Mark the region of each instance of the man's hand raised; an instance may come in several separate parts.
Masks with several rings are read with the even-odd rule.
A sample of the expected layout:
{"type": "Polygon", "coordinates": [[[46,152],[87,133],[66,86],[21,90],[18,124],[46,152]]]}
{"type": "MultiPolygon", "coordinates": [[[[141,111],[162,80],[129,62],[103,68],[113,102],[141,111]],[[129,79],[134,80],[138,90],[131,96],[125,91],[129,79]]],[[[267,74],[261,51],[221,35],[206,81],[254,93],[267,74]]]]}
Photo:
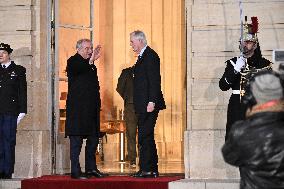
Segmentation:
{"type": "Polygon", "coordinates": [[[101,47],[102,49],[101,45],[97,45],[93,50],[93,51],[92,55],[90,59],[90,63],[92,63],[96,60],[101,56],[101,47]]]}

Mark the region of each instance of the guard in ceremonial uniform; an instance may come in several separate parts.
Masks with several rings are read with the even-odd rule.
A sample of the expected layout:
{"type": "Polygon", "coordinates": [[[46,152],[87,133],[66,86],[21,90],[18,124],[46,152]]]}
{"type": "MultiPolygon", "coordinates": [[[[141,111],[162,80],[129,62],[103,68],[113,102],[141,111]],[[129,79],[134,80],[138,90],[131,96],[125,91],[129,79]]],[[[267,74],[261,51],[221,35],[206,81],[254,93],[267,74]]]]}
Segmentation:
{"type": "Polygon", "coordinates": [[[246,84],[249,80],[253,74],[261,70],[267,69],[271,69],[271,63],[268,59],[263,58],[261,52],[257,36],[258,26],[258,22],[257,17],[251,17],[252,23],[248,25],[246,20],[243,29],[243,34],[240,41],[240,48],[241,54],[239,57],[235,57],[231,59],[226,61],[226,67],[222,77],[219,82],[219,86],[222,91],[226,91],[232,88],[232,94],[229,101],[227,112],[227,117],[226,132],[225,141],[229,133],[231,127],[236,121],[245,119],[245,113],[247,109],[246,105],[241,102],[241,98],[245,93],[244,88],[246,84]]]}
{"type": "Polygon", "coordinates": [[[0,71],[0,131],[0,179],[10,179],[14,171],[15,158],[15,154],[16,136],[17,125],[27,112],[27,89],[26,74],[26,70],[23,66],[17,65],[12,61],[10,59],[10,55],[13,51],[8,44],[0,43],[0,64],[1,62],[0,71]]]}
{"type": "Polygon", "coordinates": [[[71,171],[71,178],[76,179],[86,179],[92,176],[99,178],[109,175],[98,171],[95,154],[99,142],[100,126],[100,110],[101,106],[100,93],[100,89],[96,66],[93,62],[100,57],[101,47],[99,44],[94,50],[91,40],[87,39],[79,39],[76,45],[77,53],[69,58],[67,61],[67,65],[66,69],[68,80],[68,92],[66,106],[66,121],[65,134],[70,138],[70,149],[71,171]],[[84,138],[86,139],[85,154],[85,174],[82,173],[79,158],[84,138]]]}

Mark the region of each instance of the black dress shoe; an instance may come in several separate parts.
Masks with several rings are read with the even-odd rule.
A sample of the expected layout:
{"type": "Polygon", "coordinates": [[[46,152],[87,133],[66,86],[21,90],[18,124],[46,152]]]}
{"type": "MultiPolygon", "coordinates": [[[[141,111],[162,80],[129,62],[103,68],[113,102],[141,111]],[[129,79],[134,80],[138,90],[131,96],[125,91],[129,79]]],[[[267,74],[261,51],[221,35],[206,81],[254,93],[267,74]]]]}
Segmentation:
{"type": "Polygon", "coordinates": [[[132,177],[137,177],[138,174],[139,176],[142,172],[142,170],[140,170],[130,175],[132,177]]]}
{"type": "Polygon", "coordinates": [[[72,174],[71,172],[71,178],[74,179],[88,179],[89,177],[85,175],[81,174],[72,174]]]}
{"type": "Polygon", "coordinates": [[[156,178],[160,175],[159,174],[158,172],[149,171],[151,172],[139,171],[141,172],[137,172],[137,173],[133,175],[133,177],[140,178],[156,178]]]}
{"type": "Polygon", "coordinates": [[[11,179],[12,178],[12,174],[3,174],[2,179],[11,179]]]}
{"type": "Polygon", "coordinates": [[[4,174],[1,172],[0,173],[0,179],[3,179],[4,174]]]}
{"type": "Polygon", "coordinates": [[[86,175],[90,176],[94,176],[98,178],[100,178],[104,177],[109,176],[109,174],[100,172],[98,169],[93,169],[95,170],[86,171],[86,175]]]}
{"type": "Polygon", "coordinates": [[[151,172],[153,173],[154,176],[155,174],[154,178],[160,177],[159,176],[159,172],[155,171],[151,172]]]}

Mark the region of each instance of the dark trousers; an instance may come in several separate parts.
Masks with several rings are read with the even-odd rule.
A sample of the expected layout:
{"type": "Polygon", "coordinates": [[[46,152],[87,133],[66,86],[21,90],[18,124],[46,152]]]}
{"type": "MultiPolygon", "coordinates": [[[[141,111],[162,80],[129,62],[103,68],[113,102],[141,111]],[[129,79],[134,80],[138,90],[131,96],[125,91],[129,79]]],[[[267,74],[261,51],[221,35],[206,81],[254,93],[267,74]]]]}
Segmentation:
{"type": "Polygon", "coordinates": [[[131,162],[135,162],[137,153],[136,150],[136,142],[137,124],[137,120],[133,104],[125,104],[125,108],[124,112],[125,114],[126,130],[127,145],[128,159],[131,162]]]}
{"type": "Polygon", "coordinates": [[[14,172],[15,156],[16,135],[17,123],[17,116],[13,115],[10,115],[0,114],[0,173],[4,173],[6,175],[10,175],[14,172]]]}
{"type": "Polygon", "coordinates": [[[227,112],[227,116],[226,131],[225,140],[229,139],[228,138],[229,133],[232,126],[236,121],[243,120],[245,119],[245,116],[247,108],[246,104],[240,103],[240,95],[234,94],[232,94],[229,100],[229,102],[227,112]]]}
{"type": "Polygon", "coordinates": [[[86,138],[85,157],[85,171],[90,171],[96,169],[97,169],[96,160],[96,152],[99,140],[99,138],[97,136],[93,135],[89,136],[85,136],[87,137],[81,136],[69,136],[70,142],[70,150],[71,170],[71,174],[76,175],[80,174],[81,173],[81,169],[79,159],[79,157],[81,150],[83,142],[83,139],[86,138]]]}
{"type": "Polygon", "coordinates": [[[159,111],[154,111],[150,113],[146,113],[138,114],[138,133],[139,153],[140,157],[139,158],[139,162],[140,170],[148,172],[151,171],[158,171],[158,158],[156,146],[154,136],[154,129],[158,115],[159,111]]]}

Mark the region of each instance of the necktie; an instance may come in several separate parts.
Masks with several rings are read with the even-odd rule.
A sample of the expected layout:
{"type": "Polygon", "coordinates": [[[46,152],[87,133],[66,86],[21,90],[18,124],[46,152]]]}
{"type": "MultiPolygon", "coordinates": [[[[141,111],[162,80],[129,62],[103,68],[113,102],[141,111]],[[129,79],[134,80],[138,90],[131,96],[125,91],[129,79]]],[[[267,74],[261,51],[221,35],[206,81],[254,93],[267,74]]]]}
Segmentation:
{"type": "Polygon", "coordinates": [[[136,60],[135,65],[140,59],[140,54],[136,60]]]}
{"type": "Polygon", "coordinates": [[[136,63],[141,59],[141,55],[139,55],[136,61],[136,63]]]}
{"type": "Polygon", "coordinates": [[[139,60],[141,59],[141,55],[139,55],[137,59],[135,65],[134,63],[132,74],[133,72],[133,79],[135,77],[135,73],[134,75],[136,65],[139,60]]]}
{"type": "Polygon", "coordinates": [[[7,67],[4,65],[1,66],[5,69],[7,67]]]}

